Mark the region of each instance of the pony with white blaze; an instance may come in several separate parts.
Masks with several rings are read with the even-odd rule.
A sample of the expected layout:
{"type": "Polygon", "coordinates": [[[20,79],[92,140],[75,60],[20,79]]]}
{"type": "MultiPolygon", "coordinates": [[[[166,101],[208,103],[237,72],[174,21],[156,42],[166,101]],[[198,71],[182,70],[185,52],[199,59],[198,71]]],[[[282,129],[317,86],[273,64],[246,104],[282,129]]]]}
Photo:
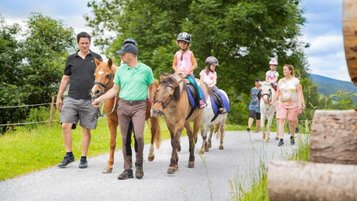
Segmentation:
{"type": "Polygon", "coordinates": [[[274,116],[276,109],[276,104],[271,104],[271,103],[275,96],[275,91],[272,86],[271,83],[267,82],[259,82],[261,86],[260,98],[261,96],[260,103],[261,123],[262,137],[265,142],[268,142],[270,138],[270,130],[274,117],[274,116]],[[268,120],[266,128],[265,126],[265,122],[266,118],[268,120]]]}
{"type": "MultiPolygon", "coordinates": [[[[215,115],[213,108],[212,107],[212,103],[211,96],[209,96],[206,101],[207,105],[203,110],[202,123],[200,130],[201,130],[201,135],[203,140],[202,145],[200,150],[200,154],[204,154],[205,150],[207,153],[211,147],[211,139],[213,134],[217,132],[217,138],[221,139],[220,140],[220,144],[219,149],[222,150],[224,149],[223,142],[225,129],[225,125],[228,115],[228,113],[219,113],[217,117],[215,118],[214,119],[215,115]],[[208,131],[210,131],[209,136],[207,141],[207,135],[208,131]]],[[[219,89],[220,93],[224,95],[228,102],[229,104],[229,99],[225,91],[219,89]]]]}

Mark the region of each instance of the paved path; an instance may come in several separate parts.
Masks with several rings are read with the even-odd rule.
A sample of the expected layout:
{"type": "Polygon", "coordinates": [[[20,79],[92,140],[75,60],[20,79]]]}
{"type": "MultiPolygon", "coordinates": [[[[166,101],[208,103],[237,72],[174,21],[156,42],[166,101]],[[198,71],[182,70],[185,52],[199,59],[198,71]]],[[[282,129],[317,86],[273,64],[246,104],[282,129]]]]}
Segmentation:
{"type": "MultiPolygon", "coordinates": [[[[277,147],[277,141],[273,140],[267,144],[263,143],[258,133],[249,135],[245,132],[235,131],[226,133],[224,150],[218,150],[218,140],[214,139],[212,149],[201,158],[196,151],[196,159],[195,168],[191,169],[187,168],[188,158],[188,142],[187,137],[181,138],[182,150],[179,154],[179,171],[173,176],[165,174],[168,167],[171,148],[169,141],[163,141],[160,150],[156,151],[156,157],[154,162],[144,162],[145,177],[141,180],[133,179],[122,181],[116,179],[122,169],[122,160],[121,151],[116,151],[116,163],[112,174],[101,174],[107,160],[107,154],[89,158],[89,169],[79,169],[77,160],[64,169],[55,167],[8,180],[0,182],[0,201],[23,201],[27,200],[36,201],[48,200],[53,201],[86,201],[90,200],[99,201],[121,200],[126,201],[136,200],[141,201],[145,200],[152,201],[203,201],[212,200],[217,201],[230,200],[233,194],[230,183],[240,183],[245,188],[250,188],[252,177],[258,173],[260,161],[265,163],[273,159],[278,159],[286,157],[291,154],[293,150],[298,148],[298,145],[291,146],[287,143],[282,147],[277,147]]],[[[202,144],[199,136],[197,148],[202,144]]],[[[145,150],[145,156],[149,153],[146,145],[145,150]]],[[[288,136],[284,141],[288,142],[288,136]]]]}

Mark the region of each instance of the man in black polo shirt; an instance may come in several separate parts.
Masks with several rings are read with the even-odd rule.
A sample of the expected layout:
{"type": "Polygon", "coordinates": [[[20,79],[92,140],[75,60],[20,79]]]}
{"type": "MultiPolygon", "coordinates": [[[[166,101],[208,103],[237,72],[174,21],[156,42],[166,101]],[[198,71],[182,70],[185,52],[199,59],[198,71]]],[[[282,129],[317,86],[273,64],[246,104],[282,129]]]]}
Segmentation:
{"type": "Polygon", "coordinates": [[[85,32],[82,32],[77,35],[77,40],[79,51],[69,56],[67,60],[64,72],[58,92],[57,97],[56,105],[60,112],[60,118],[62,125],[62,131],[66,153],[65,157],[58,167],[63,168],[75,160],[72,151],[72,139],[71,128],[74,128],[79,120],[82,128],[82,156],[80,161],[79,168],[87,168],[87,155],[91,137],[90,129],[96,128],[98,113],[97,108],[93,107],[91,103],[91,98],[90,91],[94,82],[94,75],[96,67],[94,59],[102,60],[101,56],[95,53],[90,50],[91,38],[89,34],[85,32]],[[62,96],[68,84],[70,85],[68,95],[62,104],[62,96]]]}

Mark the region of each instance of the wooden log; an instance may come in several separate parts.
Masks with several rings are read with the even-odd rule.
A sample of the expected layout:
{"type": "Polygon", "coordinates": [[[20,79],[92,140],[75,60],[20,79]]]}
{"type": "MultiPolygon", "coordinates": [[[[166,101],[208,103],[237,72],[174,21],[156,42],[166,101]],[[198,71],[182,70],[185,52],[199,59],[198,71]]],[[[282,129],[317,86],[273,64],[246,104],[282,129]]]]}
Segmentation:
{"type": "Polygon", "coordinates": [[[357,164],[357,111],[351,110],[341,111],[333,110],[329,111],[317,110],[314,114],[312,126],[312,130],[310,138],[310,161],[313,162],[327,163],[350,164],[357,164]]]}
{"type": "Polygon", "coordinates": [[[345,54],[348,68],[349,72],[352,82],[357,85],[357,11],[356,13],[357,7],[357,1],[355,0],[344,0],[343,7],[343,28],[344,42],[345,54]]]}
{"type": "Polygon", "coordinates": [[[268,166],[268,173],[267,178],[268,192],[270,201],[347,201],[357,201],[357,165],[330,164],[292,161],[272,161],[268,166]]]}

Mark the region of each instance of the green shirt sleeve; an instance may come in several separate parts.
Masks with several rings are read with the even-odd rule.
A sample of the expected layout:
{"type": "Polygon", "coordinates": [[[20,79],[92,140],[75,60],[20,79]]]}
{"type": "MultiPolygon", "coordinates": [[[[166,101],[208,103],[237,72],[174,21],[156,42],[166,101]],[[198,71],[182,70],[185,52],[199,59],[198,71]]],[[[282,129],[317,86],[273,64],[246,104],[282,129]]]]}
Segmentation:
{"type": "Polygon", "coordinates": [[[119,87],[121,83],[120,81],[119,70],[118,68],[115,74],[114,81],[115,85],[116,83],[119,87]]]}
{"type": "Polygon", "coordinates": [[[154,80],[154,78],[153,73],[151,68],[149,67],[147,72],[147,76],[146,81],[147,79],[147,85],[149,85],[153,84],[154,80]]]}

